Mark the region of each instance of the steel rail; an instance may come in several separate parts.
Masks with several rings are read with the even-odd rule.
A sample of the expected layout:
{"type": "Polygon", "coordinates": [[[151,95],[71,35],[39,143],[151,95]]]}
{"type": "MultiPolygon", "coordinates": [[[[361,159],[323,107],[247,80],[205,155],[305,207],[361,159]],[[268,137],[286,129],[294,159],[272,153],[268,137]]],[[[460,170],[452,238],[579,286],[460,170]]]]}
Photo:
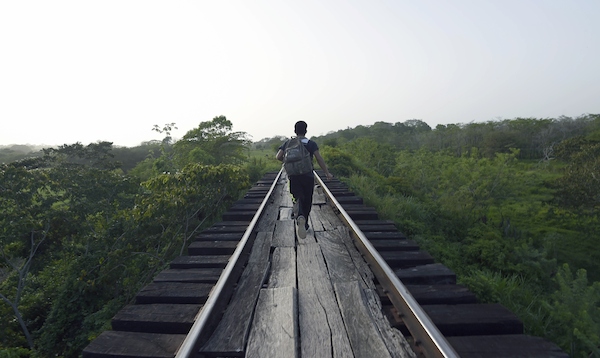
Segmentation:
{"type": "Polygon", "coordinates": [[[224,270],[204,305],[196,317],[194,323],[176,354],[174,358],[188,358],[194,353],[193,350],[197,348],[198,340],[205,328],[212,312],[216,304],[223,292],[227,282],[235,267],[239,258],[244,251],[250,237],[265,207],[273,192],[275,187],[278,182],[284,168],[282,168],[274,180],[270,188],[242,237],[224,270]]]}
{"type": "Polygon", "coordinates": [[[375,275],[384,288],[388,293],[393,304],[399,311],[408,329],[418,345],[422,348],[424,353],[427,358],[434,357],[444,357],[451,358],[459,356],[414,298],[385,261],[339,203],[321,178],[315,171],[315,176],[328,197],[339,211],[342,218],[355,234],[357,245],[365,257],[375,275]]]}

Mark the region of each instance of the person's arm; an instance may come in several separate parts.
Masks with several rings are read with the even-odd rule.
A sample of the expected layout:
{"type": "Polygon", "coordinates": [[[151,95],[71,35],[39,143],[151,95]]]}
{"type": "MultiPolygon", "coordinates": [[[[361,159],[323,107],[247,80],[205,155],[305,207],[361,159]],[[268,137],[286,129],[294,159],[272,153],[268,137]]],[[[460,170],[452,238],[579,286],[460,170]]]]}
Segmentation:
{"type": "Polygon", "coordinates": [[[280,160],[278,161],[283,161],[284,155],[284,153],[282,149],[279,149],[277,153],[276,154],[276,159],[280,160]]]}
{"type": "Polygon", "coordinates": [[[325,173],[328,180],[329,180],[333,179],[333,175],[329,172],[324,160],[320,154],[318,150],[317,149],[314,153],[314,157],[316,158],[317,162],[321,168],[325,173]]]}

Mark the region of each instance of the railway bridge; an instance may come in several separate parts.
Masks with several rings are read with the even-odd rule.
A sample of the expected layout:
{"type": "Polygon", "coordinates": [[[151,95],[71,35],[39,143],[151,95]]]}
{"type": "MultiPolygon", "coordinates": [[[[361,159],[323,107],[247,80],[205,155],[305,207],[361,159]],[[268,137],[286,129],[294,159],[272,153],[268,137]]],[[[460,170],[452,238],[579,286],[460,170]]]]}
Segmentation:
{"type": "Polygon", "coordinates": [[[381,220],[374,209],[367,206],[342,183],[336,180],[324,182],[318,172],[307,237],[303,239],[296,236],[293,218],[293,207],[284,171],[267,174],[222,216],[222,220],[199,234],[188,248],[188,255],[178,257],[148,285],[138,293],[134,303],[122,309],[112,320],[112,330],[104,332],[83,350],[83,358],[102,357],[364,357],[568,357],[557,346],[540,338],[523,334],[523,323],[501,304],[480,304],[469,290],[457,284],[455,274],[402,234],[391,221],[381,220]]]}

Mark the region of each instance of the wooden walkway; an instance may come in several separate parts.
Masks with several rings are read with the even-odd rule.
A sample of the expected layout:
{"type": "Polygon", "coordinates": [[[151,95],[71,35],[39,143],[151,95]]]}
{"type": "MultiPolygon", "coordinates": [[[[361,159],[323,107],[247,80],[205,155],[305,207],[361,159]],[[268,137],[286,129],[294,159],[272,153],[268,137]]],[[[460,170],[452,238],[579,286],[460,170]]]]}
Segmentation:
{"type": "MultiPolygon", "coordinates": [[[[380,281],[375,287],[373,274],[355,247],[346,228],[317,187],[309,223],[311,227],[306,238],[299,241],[295,235],[291,200],[285,179],[272,186],[279,173],[268,173],[222,216],[222,221],[201,232],[189,246],[187,255],[177,257],[145,287],[138,292],[134,303],[123,308],[112,320],[112,330],[103,332],[86,347],[82,354],[84,358],[104,358],[279,357],[415,357],[402,334],[414,336],[408,339],[419,351],[418,355],[441,356],[434,347],[427,344],[427,334],[421,331],[411,312],[396,294],[396,284],[390,284],[375,259],[368,258],[380,281]],[[270,195],[259,221],[255,222],[256,214],[273,187],[275,193],[270,195]]],[[[432,322],[459,357],[487,357],[568,357],[555,344],[523,333],[523,324],[514,314],[499,304],[477,303],[474,294],[465,287],[457,284],[455,274],[398,231],[392,221],[380,220],[375,210],[367,206],[341,182],[327,182],[328,192],[341,206],[340,210],[361,230],[361,242],[369,242],[389,267],[432,322]]]]}
{"type": "Polygon", "coordinates": [[[292,203],[285,177],[277,186],[272,198],[273,202],[258,223],[258,232],[246,266],[226,311],[211,337],[201,349],[201,353],[207,356],[227,356],[244,355],[248,357],[415,357],[407,342],[399,331],[391,327],[383,313],[371,271],[353,244],[347,229],[327,204],[320,188],[316,187],[312,210],[309,219],[310,228],[305,239],[296,238],[292,215],[292,203]]]}

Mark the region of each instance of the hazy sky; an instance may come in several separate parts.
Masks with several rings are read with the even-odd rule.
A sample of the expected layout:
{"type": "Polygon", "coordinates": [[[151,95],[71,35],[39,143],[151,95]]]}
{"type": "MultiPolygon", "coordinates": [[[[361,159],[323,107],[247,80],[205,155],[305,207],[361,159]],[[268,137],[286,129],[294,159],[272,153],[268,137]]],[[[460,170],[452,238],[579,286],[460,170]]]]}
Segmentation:
{"type": "Polygon", "coordinates": [[[391,123],[420,118],[434,128],[437,124],[478,122],[519,117],[554,118],[563,115],[575,117],[587,113],[600,113],[600,0],[360,0],[272,0],[221,0],[155,1],[149,0],[53,1],[0,0],[0,144],[58,144],[104,140],[131,147],[143,141],[162,138],[151,127],[175,122],[179,129],[172,134],[177,137],[220,114],[233,122],[234,130],[248,132],[254,141],[277,135],[292,135],[293,124],[300,119],[308,121],[308,136],[383,121],[391,123]]]}

